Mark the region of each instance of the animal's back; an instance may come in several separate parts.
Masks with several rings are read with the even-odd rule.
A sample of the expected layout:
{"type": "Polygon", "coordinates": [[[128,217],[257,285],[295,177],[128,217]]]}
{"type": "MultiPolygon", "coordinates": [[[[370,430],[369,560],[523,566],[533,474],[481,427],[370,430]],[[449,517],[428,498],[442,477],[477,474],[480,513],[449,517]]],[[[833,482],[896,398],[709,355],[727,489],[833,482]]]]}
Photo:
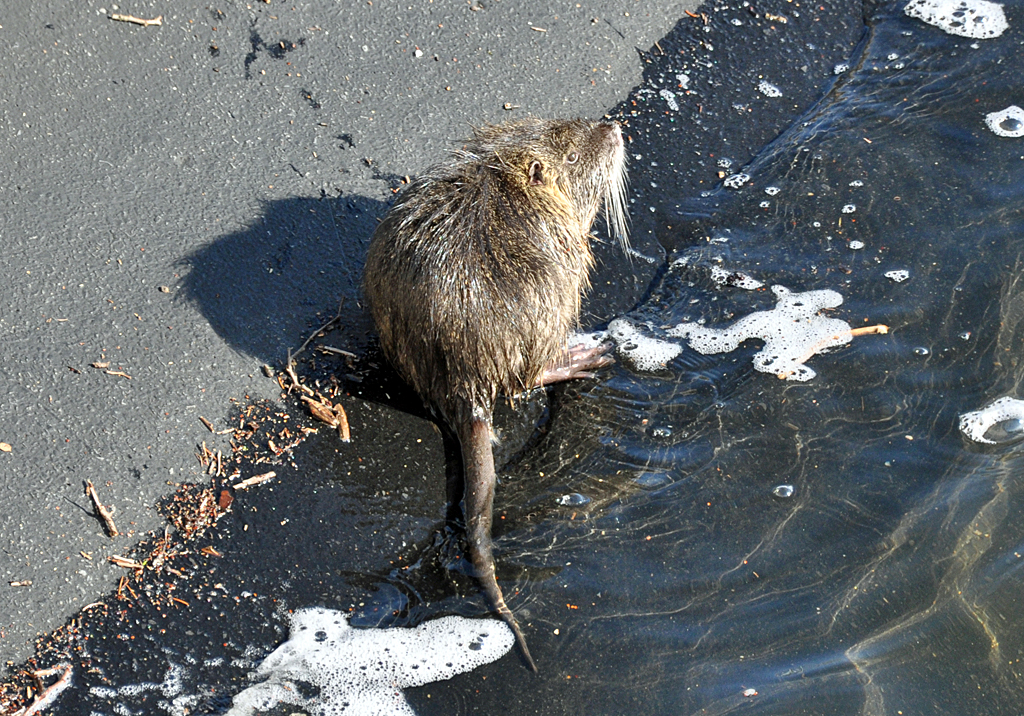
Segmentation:
{"type": "Polygon", "coordinates": [[[427,401],[447,411],[455,399],[477,405],[491,405],[497,394],[513,395],[533,386],[545,368],[564,348],[565,339],[577,320],[580,297],[593,261],[587,236],[569,235],[554,228],[573,220],[565,210],[553,203],[540,207],[497,170],[464,162],[432,170],[409,186],[376,231],[367,259],[365,289],[385,354],[405,378],[427,401]]]}

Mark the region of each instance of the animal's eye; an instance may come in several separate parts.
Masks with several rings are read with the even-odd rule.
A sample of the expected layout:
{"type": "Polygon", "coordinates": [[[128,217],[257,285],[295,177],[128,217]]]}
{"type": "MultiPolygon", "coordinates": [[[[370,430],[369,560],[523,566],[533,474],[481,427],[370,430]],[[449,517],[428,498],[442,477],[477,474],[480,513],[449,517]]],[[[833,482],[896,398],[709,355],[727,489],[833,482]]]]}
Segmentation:
{"type": "Polygon", "coordinates": [[[565,160],[567,164],[573,164],[577,162],[579,158],[579,153],[572,151],[566,156],[565,160]]]}

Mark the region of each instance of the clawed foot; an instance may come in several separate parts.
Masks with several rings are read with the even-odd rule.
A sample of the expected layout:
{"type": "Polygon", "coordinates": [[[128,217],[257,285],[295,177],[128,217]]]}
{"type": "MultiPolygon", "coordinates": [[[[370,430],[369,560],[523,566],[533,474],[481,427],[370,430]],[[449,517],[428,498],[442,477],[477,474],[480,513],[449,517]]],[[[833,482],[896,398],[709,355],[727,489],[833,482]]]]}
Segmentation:
{"type": "Polygon", "coordinates": [[[590,348],[580,344],[570,348],[567,356],[547,367],[538,382],[537,386],[542,386],[574,379],[595,378],[596,374],[591,372],[615,363],[615,358],[608,353],[614,347],[614,343],[606,342],[590,348]]]}

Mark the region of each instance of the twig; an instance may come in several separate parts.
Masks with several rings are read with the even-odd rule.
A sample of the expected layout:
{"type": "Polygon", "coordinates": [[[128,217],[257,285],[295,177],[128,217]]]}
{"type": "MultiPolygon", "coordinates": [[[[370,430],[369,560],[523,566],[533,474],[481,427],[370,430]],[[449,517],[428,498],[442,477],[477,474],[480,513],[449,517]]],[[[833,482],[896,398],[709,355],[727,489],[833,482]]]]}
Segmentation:
{"type": "Polygon", "coordinates": [[[323,352],[335,354],[355,360],[359,357],[351,352],[329,346],[320,345],[316,349],[323,352]]]}
{"type": "Polygon", "coordinates": [[[122,371],[106,370],[105,373],[112,376],[123,377],[130,380],[133,378],[128,374],[127,374],[122,371]]]}
{"type": "Polygon", "coordinates": [[[109,16],[111,20],[131,23],[143,26],[158,26],[162,25],[162,14],[153,19],[144,19],[136,17],[132,15],[114,13],[109,16]]]}
{"type": "Polygon", "coordinates": [[[286,373],[292,381],[292,385],[288,390],[289,394],[291,392],[291,388],[296,388],[309,395],[313,395],[314,391],[301,383],[294,369],[295,364],[290,349],[288,350],[288,360],[286,368],[286,373]]]}
{"type": "Polygon", "coordinates": [[[93,503],[96,512],[102,521],[107,532],[111,538],[118,536],[119,533],[113,521],[111,512],[100,501],[94,485],[91,481],[86,481],[85,485],[86,489],[86,493],[93,503]]]}
{"type": "Polygon", "coordinates": [[[340,403],[336,404],[320,401],[305,395],[301,397],[306,403],[314,417],[337,429],[343,442],[351,442],[350,429],[346,411],[340,403]]]}
{"type": "Polygon", "coordinates": [[[41,678],[61,673],[60,678],[49,687],[41,691],[31,705],[15,713],[14,716],[33,716],[40,713],[51,705],[60,693],[70,685],[73,668],[71,664],[63,663],[50,668],[33,671],[31,675],[41,684],[41,678]]]}
{"type": "MultiPolygon", "coordinates": [[[[794,361],[794,365],[800,365],[804,363],[824,348],[834,344],[836,340],[847,336],[851,338],[863,335],[882,334],[886,334],[889,330],[888,326],[881,324],[857,328],[835,334],[826,339],[820,341],[805,353],[794,361]]],[[[796,370],[788,370],[777,373],[777,377],[781,379],[786,379],[789,375],[793,374],[796,370]]]]}
{"type": "Polygon", "coordinates": [[[864,335],[881,334],[887,334],[889,330],[889,326],[882,324],[876,324],[876,325],[851,329],[848,334],[852,337],[864,335]]]}
{"type": "Polygon", "coordinates": [[[350,429],[347,414],[342,405],[339,403],[334,406],[334,411],[337,417],[338,423],[337,427],[340,437],[343,442],[351,442],[350,429]]]}
{"type": "Polygon", "coordinates": [[[144,564],[131,559],[120,556],[110,556],[107,560],[119,567],[130,569],[137,569],[141,570],[145,568],[144,564]]]}
{"type": "Polygon", "coordinates": [[[215,429],[212,423],[204,417],[200,415],[199,419],[204,425],[212,433],[216,433],[215,429]]]}
{"type": "Polygon", "coordinates": [[[233,486],[235,490],[242,489],[247,489],[252,486],[268,481],[276,477],[276,472],[270,470],[270,472],[250,477],[240,482],[233,486]]]}
{"type": "Polygon", "coordinates": [[[289,367],[292,363],[294,358],[301,354],[312,340],[322,332],[326,330],[341,319],[345,299],[342,298],[336,315],[330,320],[311,334],[293,355],[289,348],[288,357],[288,361],[289,367]]]}

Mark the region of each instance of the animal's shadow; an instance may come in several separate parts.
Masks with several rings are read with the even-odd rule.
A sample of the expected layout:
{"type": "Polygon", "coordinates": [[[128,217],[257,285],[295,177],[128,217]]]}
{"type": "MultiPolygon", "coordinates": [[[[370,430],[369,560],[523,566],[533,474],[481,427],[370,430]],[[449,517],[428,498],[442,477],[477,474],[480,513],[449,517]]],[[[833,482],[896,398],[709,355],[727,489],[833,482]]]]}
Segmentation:
{"type": "Polygon", "coordinates": [[[327,321],[344,300],[336,330],[342,332],[334,341],[350,350],[365,347],[372,325],[361,303],[359,284],[368,244],[378,219],[388,207],[383,202],[355,195],[316,198],[302,197],[267,202],[263,212],[246,228],[224,236],[180,260],[188,271],[183,283],[183,297],[194,302],[216,333],[235,349],[269,364],[283,364],[289,348],[297,349],[311,329],[327,321]]]}

